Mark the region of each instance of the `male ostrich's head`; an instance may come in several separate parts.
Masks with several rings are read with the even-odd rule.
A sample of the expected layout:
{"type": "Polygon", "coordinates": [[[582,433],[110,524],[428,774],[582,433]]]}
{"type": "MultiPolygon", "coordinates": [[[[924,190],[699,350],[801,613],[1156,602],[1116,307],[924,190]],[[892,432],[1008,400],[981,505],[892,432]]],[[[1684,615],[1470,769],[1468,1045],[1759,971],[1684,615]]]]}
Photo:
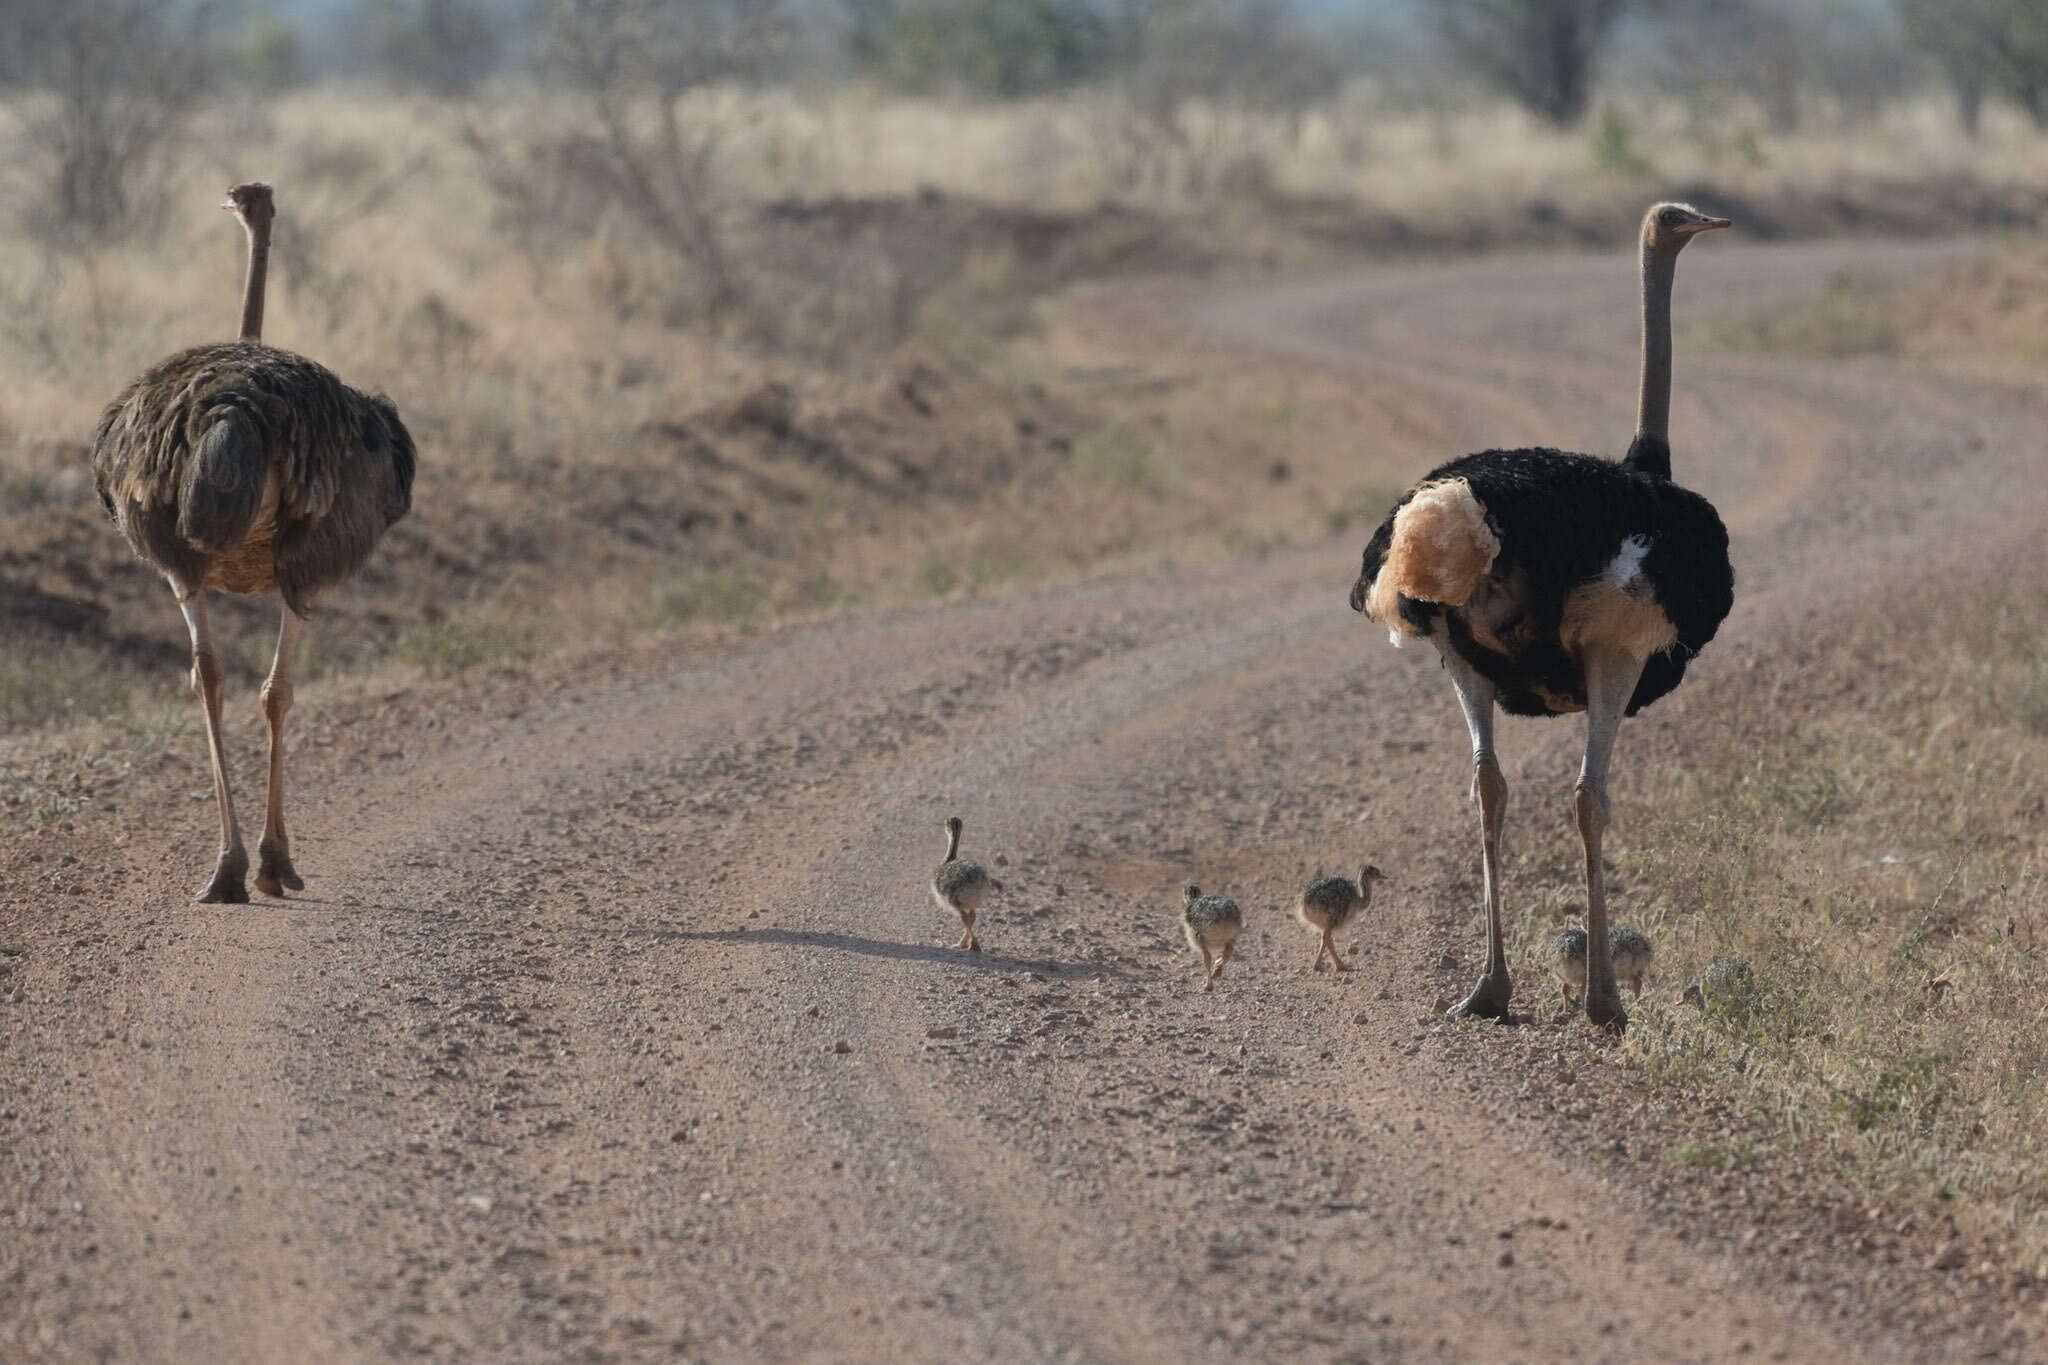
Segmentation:
{"type": "Polygon", "coordinates": [[[1202,894],[1198,885],[1190,884],[1184,888],[1184,906],[1191,906],[1199,899],[1202,894]]]}
{"type": "Polygon", "coordinates": [[[1371,885],[1383,879],[1384,873],[1375,865],[1366,865],[1361,871],[1359,879],[1361,889],[1369,889],[1371,885]]]}
{"type": "Polygon", "coordinates": [[[1653,205],[1643,219],[1641,238],[1643,246],[1659,251],[1675,254],[1697,233],[1731,226],[1731,220],[1708,215],[1687,204],[1667,202],[1653,205]]]}
{"type": "Polygon", "coordinates": [[[265,183],[251,182],[232,186],[220,207],[233,212],[246,227],[252,230],[268,225],[275,213],[271,186],[265,183]]]}

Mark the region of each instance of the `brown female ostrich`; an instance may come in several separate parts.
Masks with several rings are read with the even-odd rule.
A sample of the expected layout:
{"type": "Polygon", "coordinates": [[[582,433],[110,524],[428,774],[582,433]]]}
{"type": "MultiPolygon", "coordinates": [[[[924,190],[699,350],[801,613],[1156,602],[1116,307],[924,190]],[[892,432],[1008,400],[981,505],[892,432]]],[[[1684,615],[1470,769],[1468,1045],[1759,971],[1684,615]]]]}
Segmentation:
{"type": "Polygon", "coordinates": [[[188,624],[194,655],[192,685],[204,708],[222,831],[217,868],[197,901],[245,903],[248,860],[232,805],[221,732],[222,675],[207,622],[206,591],[279,592],[284,604],[275,661],[260,693],[270,741],[267,806],[256,884],[268,896],[304,887],[291,862],[282,811],[283,723],[292,701],[290,658],[312,595],[353,575],[384,531],[408,511],[416,458],[412,439],[387,397],[363,395],[311,360],[259,342],[273,204],[269,185],[234,186],[222,207],[234,211],[247,232],[249,248],[240,341],[180,351],[133,380],[105,411],[95,433],[92,462],[99,497],[133,549],[169,582],[188,624]]]}
{"type": "Polygon", "coordinates": [[[1587,712],[1586,745],[1573,803],[1588,883],[1588,1018],[1616,1030],[1625,1025],[1609,944],[1601,848],[1609,817],[1607,774],[1620,721],[1671,691],[1730,610],[1734,585],[1726,530],[1710,502],[1672,482],[1668,427],[1671,372],[1671,293],[1677,255],[1696,233],[1730,225],[1684,204],[1654,204],[1642,222],[1643,356],[1637,435],[1621,463],[1548,449],[1492,450],[1462,457],[1434,470],[1403,497],[1370,539],[1350,605],[1388,626],[1396,642],[1420,635],[1437,648],[1459,698],[1471,737],[1481,826],[1488,961],[1479,981],[1453,1014],[1502,1017],[1512,994],[1502,935],[1498,851],[1507,788],[1493,749],[1493,708],[1524,716],[1587,712]]]}

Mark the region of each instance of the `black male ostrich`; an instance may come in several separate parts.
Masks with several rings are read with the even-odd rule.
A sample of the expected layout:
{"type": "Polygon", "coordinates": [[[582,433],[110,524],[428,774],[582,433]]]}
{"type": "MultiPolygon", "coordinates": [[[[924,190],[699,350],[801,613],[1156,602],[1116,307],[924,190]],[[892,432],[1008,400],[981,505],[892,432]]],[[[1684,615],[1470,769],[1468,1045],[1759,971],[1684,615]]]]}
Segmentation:
{"type": "Polygon", "coordinates": [[[259,342],[273,202],[269,185],[247,184],[231,188],[227,203],[248,232],[249,250],[240,341],[180,351],[133,380],[105,411],[95,433],[92,462],[99,497],[135,552],[168,580],[186,619],[194,652],[192,685],[204,708],[222,831],[216,872],[195,898],[207,902],[246,902],[247,855],[237,825],[225,767],[220,718],[223,678],[207,623],[206,591],[280,592],[284,605],[275,661],[260,693],[269,736],[268,801],[256,883],[269,896],[304,886],[291,862],[282,812],[283,722],[293,700],[289,661],[312,595],[353,575],[386,529],[407,513],[416,463],[413,441],[388,398],[361,394],[315,362],[259,342]]]}
{"type": "Polygon", "coordinates": [[[1725,528],[1710,502],[1672,482],[1668,433],[1671,346],[1670,303],[1676,256],[1695,233],[1730,225],[1684,204],[1653,205],[1642,223],[1643,357],[1638,432],[1621,463],[1547,449],[1490,450],[1436,468],[1404,496],[1370,539],[1350,604],[1387,625],[1397,646],[1406,635],[1428,638],[1441,652],[1471,732],[1480,812],[1488,958],[1482,977],[1453,1014],[1502,1017],[1512,992],[1502,938],[1498,851],[1507,788],[1492,748],[1495,702],[1511,714],[1542,716],[1586,710],[1589,730],[1574,798],[1574,820],[1583,840],[1588,891],[1588,1018],[1618,1031],[1626,1022],[1610,959],[1600,844],[1610,817],[1605,778],[1620,721],[1666,694],[1681,681],[1688,661],[1709,642],[1732,605],[1733,577],[1725,528]]]}

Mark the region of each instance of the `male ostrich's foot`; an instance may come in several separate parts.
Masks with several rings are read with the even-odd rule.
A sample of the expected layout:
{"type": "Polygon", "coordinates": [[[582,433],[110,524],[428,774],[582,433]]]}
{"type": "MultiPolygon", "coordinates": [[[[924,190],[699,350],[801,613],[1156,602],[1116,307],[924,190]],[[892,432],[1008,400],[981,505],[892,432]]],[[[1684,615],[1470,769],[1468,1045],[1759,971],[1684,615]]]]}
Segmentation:
{"type": "Polygon", "coordinates": [[[282,898],[287,889],[294,891],[304,890],[304,883],[296,872],[287,851],[263,843],[259,848],[259,866],[255,881],[258,890],[268,896],[282,898]]]}
{"type": "Polygon", "coordinates": [[[1504,1019],[1508,1017],[1512,986],[1504,975],[1499,977],[1482,976],[1473,990],[1466,998],[1446,1011],[1446,1017],[1504,1019]]]}
{"type": "Polygon", "coordinates": [[[249,861],[244,849],[238,846],[222,853],[212,879],[194,895],[196,902],[243,904],[250,901],[245,882],[249,861]]]}
{"type": "Polygon", "coordinates": [[[1618,991],[1610,995],[1600,996],[1588,990],[1585,1001],[1586,1014],[1589,1021],[1609,1032],[1618,1035],[1624,1032],[1628,1019],[1618,991]]]}

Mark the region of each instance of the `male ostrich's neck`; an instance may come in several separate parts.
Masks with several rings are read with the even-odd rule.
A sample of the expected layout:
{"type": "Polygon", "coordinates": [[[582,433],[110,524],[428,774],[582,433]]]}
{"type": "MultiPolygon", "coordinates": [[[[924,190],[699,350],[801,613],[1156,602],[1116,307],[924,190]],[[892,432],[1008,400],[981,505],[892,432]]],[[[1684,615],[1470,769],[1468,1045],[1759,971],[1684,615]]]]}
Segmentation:
{"type": "Polygon", "coordinates": [[[949,827],[945,861],[951,861],[957,858],[959,842],[962,830],[958,827],[949,827]]]}
{"type": "Polygon", "coordinates": [[[245,223],[249,241],[249,246],[240,334],[242,341],[260,340],[264,308],[268,257],[270,245],[270,222],[265,216],[245,223]]]}
{"type": "Polygon", "coordinates": [[[1642,295],[1643,309],[1642,362],[1637,433],[1625,461],[1629,466],[1668,480],[1671,474],[1668,435],[1671,384],[1672,346],[1670,310],[1677,252],[1656,247],[1646,241],[1642,248],[1642,295]]]}

